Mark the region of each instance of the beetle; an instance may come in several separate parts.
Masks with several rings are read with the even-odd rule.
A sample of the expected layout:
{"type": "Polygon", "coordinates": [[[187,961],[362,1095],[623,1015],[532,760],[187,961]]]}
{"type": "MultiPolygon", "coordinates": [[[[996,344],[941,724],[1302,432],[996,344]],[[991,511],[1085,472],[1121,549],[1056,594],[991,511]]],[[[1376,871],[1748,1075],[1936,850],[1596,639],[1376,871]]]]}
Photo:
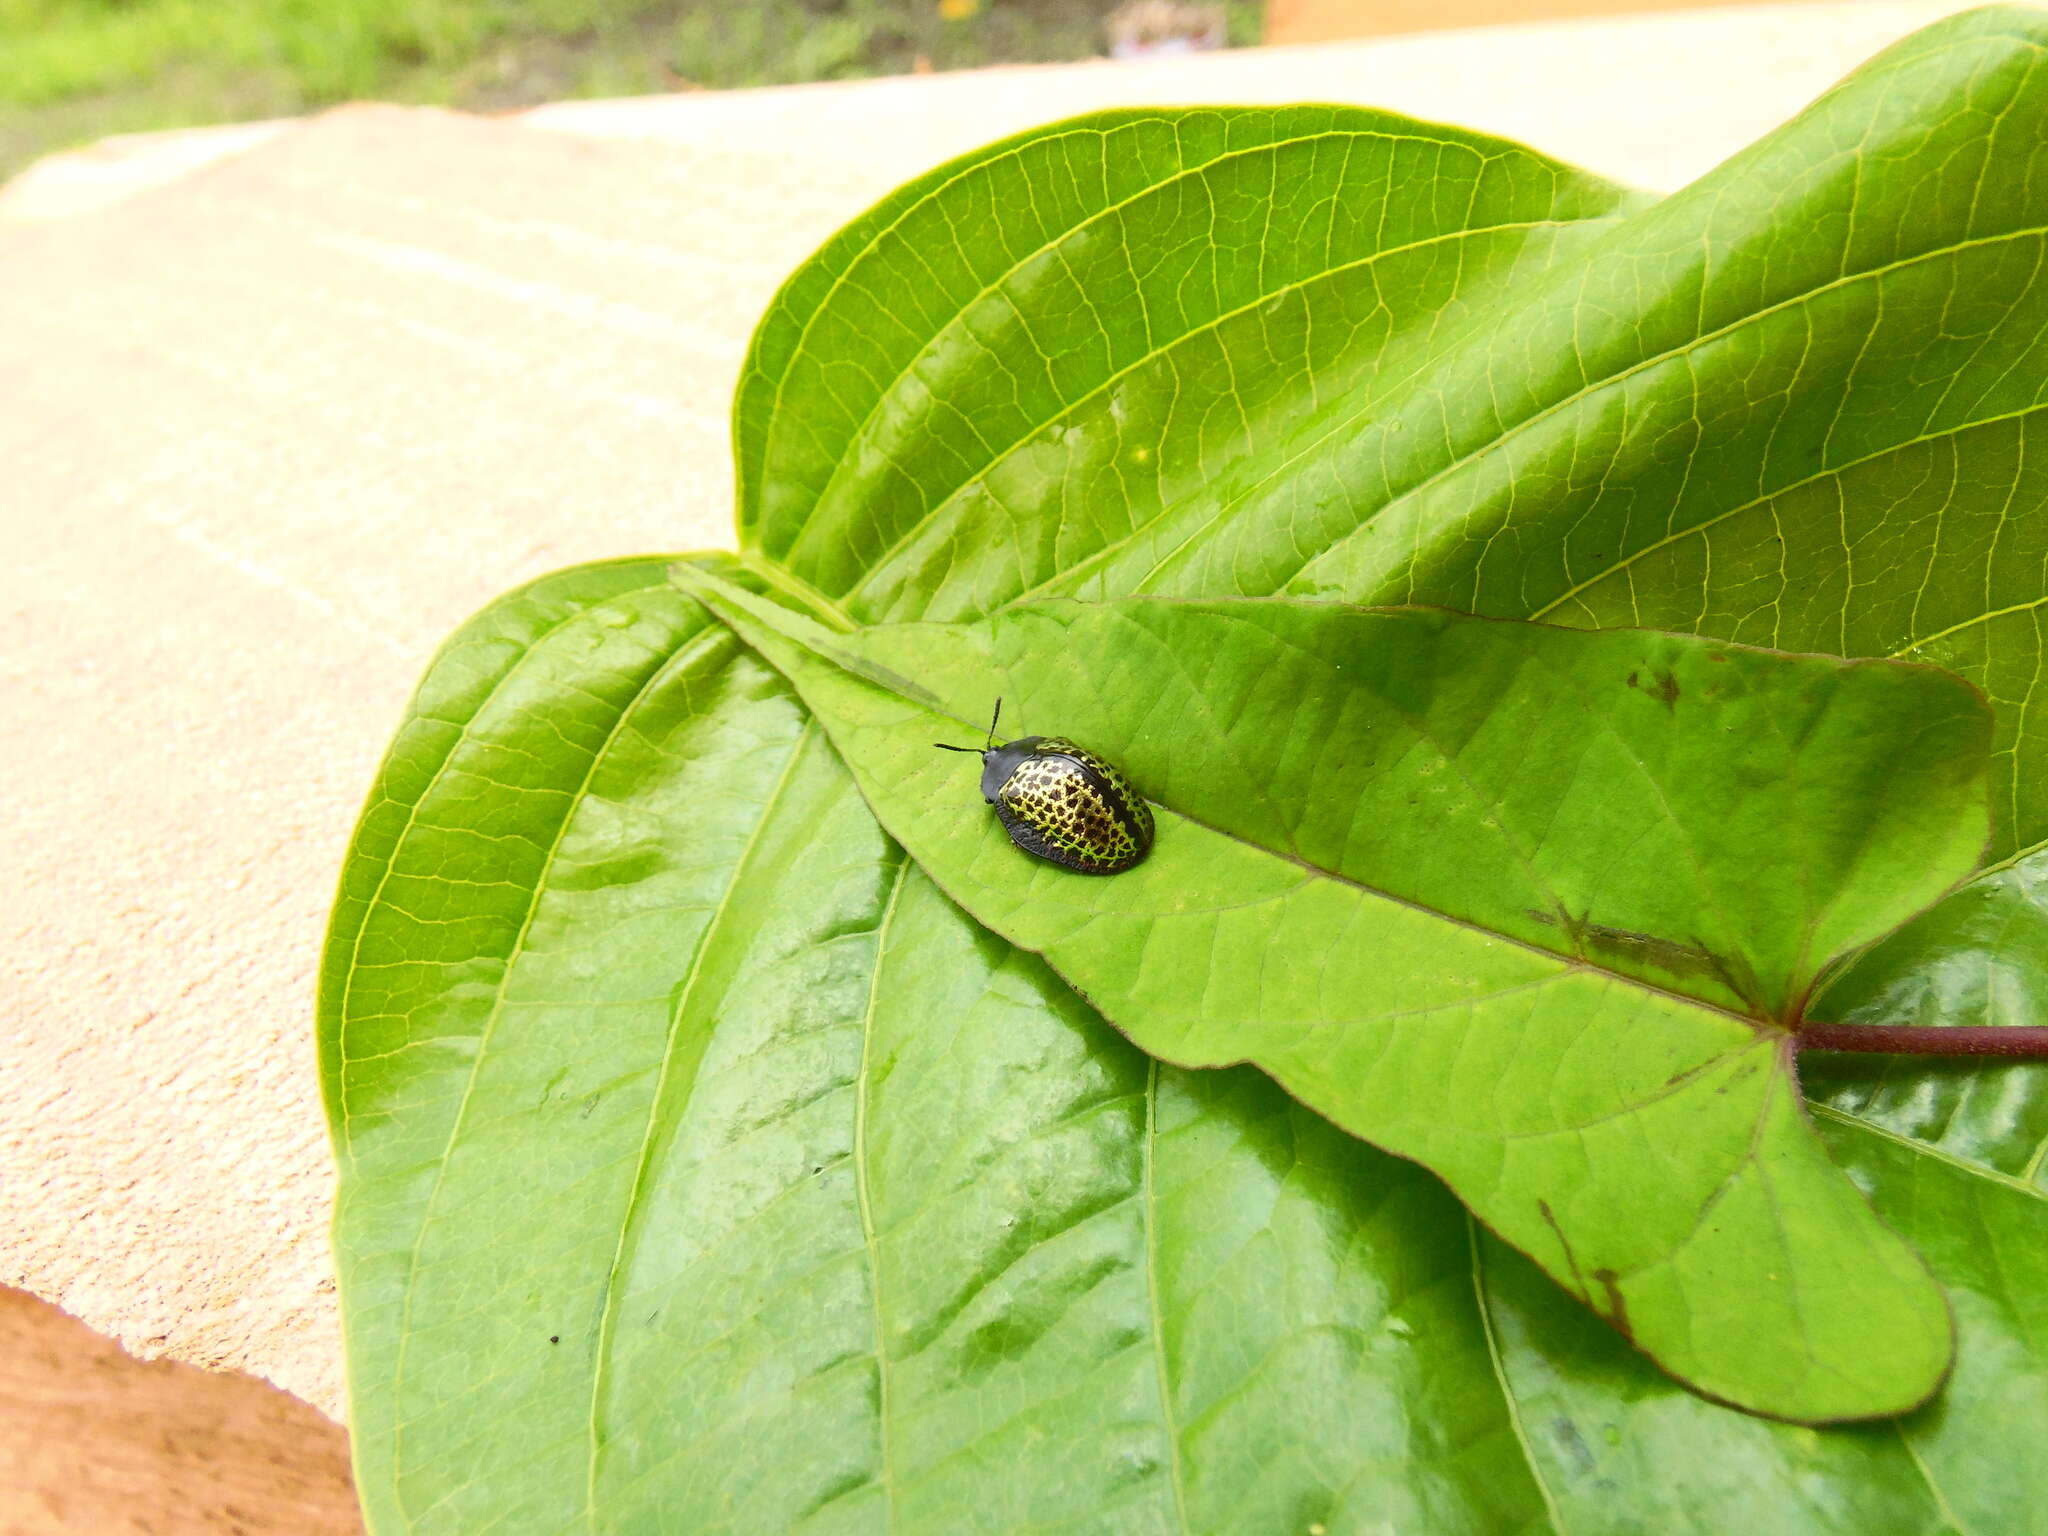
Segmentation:
{"type": "Polygon", "coordinates": [[[1146,857],[1154,840],[1154,823],[1150,808],[1117,766],[1063,736],[1028,736],[997,746],[995,736],[1002,703],[998,698],[984,749],[933,743],[942,750],[980,755],[984,764],[980,788],[1015,846],[1070,870],[1095,875],[1117,874],[1134,867],[1146,857]]]}

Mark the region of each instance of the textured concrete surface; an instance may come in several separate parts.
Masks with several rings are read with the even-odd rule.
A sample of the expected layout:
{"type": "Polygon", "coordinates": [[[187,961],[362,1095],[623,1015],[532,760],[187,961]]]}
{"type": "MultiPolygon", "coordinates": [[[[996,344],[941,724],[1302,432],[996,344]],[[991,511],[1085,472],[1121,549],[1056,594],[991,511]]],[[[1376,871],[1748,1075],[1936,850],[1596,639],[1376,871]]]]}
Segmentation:
{"type": "Polygon", "coordinates": [[[1348,99],[1502,131],[1639,185],[1675,186],[1773,125],[1866,55],[1956,6],[1887,3],[1716,11],[1113,66],[1091,65],[540,109],[519,123],[367,107],[238,139],[130,144],[92,158],[83,180],[53,163],[0,204],[0,521],[10,558],[0,572],[0,781],[15,879],[0,912],[0,1279],[50,1299],[135,1351],[260,1373],[333,1414],[344,1400],[326,1233],[332,1184],[311,1050],[312,977],[338,859],[376,757],[432,647],[467,612],[508,585],[574,560],[728,540],[727,400],[750,327],[784,274],[833,227],[906,176],[1006,131],[1091,107],[1158,101],[1348,99]]]}

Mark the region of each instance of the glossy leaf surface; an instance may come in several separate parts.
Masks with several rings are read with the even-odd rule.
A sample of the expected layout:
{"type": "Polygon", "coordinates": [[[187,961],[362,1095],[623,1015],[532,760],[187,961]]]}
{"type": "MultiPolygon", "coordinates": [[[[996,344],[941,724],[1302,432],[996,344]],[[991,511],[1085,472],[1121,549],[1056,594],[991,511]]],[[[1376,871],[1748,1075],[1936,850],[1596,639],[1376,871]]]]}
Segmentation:
{"type": "MultiPolygon", "coordinates": [[[[2038,852],[1990,870],[1871,950],[1821,992],[1810,1005],[1814,1017],[1847,1023],[2038,1026],[2048,1022],[2048,853],[2038,852]]],[[[2007,1062],[1970,1072],[1963,1062],[1850,1055],[1814,1058],[1803,1073],[1815,1095],[1876,1125],[1926,1142],[1952,1156],[2039,1185],[2048,1151],[2048,1069],[2037,1063],[2007,1062]]]]}

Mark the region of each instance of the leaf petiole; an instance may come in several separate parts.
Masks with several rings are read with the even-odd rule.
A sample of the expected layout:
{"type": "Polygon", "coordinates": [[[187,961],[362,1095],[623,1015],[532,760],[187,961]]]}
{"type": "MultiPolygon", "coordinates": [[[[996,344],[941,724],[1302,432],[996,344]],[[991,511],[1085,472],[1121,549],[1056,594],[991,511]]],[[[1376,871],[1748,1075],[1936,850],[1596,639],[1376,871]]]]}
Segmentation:
{"type": "Polygon", "coordinates": [[[2048,1026],[1975,1026],[1945,1027],[1833,1024],[1806,1024],[1794,1031],[1795,1049],[1817,1051],[1949,1056],[1981,1055],[2048,1060],[2048,1026]]]}

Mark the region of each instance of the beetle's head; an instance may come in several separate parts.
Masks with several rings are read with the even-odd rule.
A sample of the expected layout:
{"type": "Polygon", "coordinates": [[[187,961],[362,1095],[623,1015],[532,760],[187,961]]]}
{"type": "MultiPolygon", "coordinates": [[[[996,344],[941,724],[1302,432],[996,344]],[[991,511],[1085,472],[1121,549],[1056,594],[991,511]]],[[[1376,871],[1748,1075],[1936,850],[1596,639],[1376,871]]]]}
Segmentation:
{"type": "Polygon", "coordinates": [[[996,700],[985,747],[979,749],[940,743],[932,744],[942,750],[980,755],[986,762],[995,749],[995,730],[1000,717],[1001,699],[996,700]]]}
{"type": "Polygon", "coordinates": [[[933,743],[942,750],[979,755],[983,761],[982,789],[985,798],[991,805],[996,802],[997,793],[1022,761],[1031,755],[1041,738],[1029,737],[997,747],[995,737],[1002,701],[997,699],[985,746],[981,748],[964,747],[942,743],[933,743]]]}

